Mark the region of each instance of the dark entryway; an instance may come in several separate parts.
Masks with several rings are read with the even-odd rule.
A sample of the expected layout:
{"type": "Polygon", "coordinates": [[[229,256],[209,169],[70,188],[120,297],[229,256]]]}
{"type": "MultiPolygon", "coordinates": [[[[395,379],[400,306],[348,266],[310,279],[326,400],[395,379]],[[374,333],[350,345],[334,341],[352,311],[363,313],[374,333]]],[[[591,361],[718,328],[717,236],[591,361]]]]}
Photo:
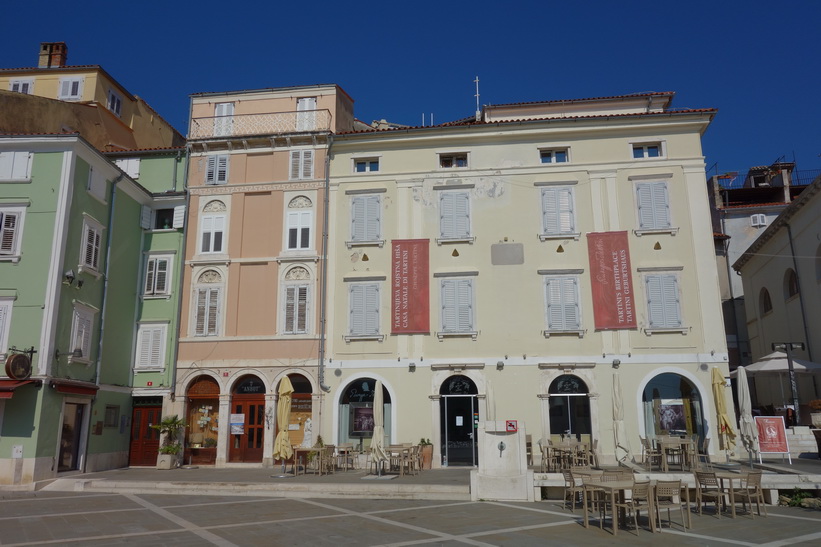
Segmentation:
{"type": "Polygon", "coordinates": [[[245,376],[239,380],[233,392],[231,406],[231,417],[229,425],[229,462],[261,463],[263,456],[263,443],[265,420],[265,386],[259,379],[253,376],[245,376]]]}
{"type": "Polygon", "coordinates": [[[159,446],[159,431],[151,427],[161,421],[162,404],[139,406],[136,400],[132,415],[131,440],[129,454],[129,466],[156,466],[159,446]]]}
{"type": "Polygon", "coordinates": [[[440,389],[441,400],[440,415],[442,458],[442,466],[466,465],[471,466],[477,465],[478,457],[476,433],[479,418],[478,407],[477,389],[473,381],[465,376],[457,375],[449,378],[445,381],[440,389]]]}

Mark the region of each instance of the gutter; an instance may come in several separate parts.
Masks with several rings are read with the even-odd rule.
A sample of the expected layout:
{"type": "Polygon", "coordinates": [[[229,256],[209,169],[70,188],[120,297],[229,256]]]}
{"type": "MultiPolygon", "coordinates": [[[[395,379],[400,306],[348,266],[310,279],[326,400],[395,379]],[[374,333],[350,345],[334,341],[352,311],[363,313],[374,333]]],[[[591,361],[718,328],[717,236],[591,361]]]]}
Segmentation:
{"type": "Polygon", "coordinates": [[[798,267],[792,233],[790,224],[785,222],[793,265],[793,270],[796,276],[796,280],[798,287],[798,294],[806,346],[809,360],[813,361],[812,347],[810,343],[811,339],[807,324],[807,320],[804,302],[804,295],[801,284],[801,278],[798,267]]]}
{"type": "Polygon", "coordinates": [[[325,163],[325,169],[326,173],[323,203],[324,205],[324,213],[321,252],[321,259],[322,261],[321,272],[320,305],[320,327],[319,350],[318,377],[319,385],[321,390],[327,393],[331,391],[331,387],[325,384],[325,346],[327,315],[327,277],[329,222],[329,201],[330,179],[330,161],[334,135],[330,134],[327,139],[329,139],[325,163]]]}

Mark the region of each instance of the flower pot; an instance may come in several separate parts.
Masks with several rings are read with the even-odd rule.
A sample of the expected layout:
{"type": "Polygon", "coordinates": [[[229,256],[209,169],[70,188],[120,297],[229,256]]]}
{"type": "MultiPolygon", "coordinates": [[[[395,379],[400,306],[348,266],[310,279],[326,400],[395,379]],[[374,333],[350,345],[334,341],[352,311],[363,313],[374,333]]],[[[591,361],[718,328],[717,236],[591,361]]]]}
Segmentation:
{"type": "Polygon", "coordinates": [[[176,467],[177,455],[175,454],[159,454],[157,461],[157,469],[162,470],[168,470],[172,469],[176,467]]]}
{"type": "Polygon", "coordinates": [[[433,445],[421,445],[420,447],[421,451],[422,469],[432,469],[432,463],[433,445]]]}

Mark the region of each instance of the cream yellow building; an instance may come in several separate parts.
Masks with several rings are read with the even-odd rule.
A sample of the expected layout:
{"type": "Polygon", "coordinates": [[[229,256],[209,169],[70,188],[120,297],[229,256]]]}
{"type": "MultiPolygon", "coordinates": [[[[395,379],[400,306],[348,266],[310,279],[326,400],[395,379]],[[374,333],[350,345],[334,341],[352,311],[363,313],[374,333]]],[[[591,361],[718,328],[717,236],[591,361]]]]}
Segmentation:
{"type": "Polygon", "coordinates": [[[729,376],[700,138],[716,111],[670,109],[673,93],[646,93],[626,96],[486,106],[475,120],[438,126],[368,130],[336,134],[331,145],[328,274],[327,385],[321,429],[328,442],[368,447],[373,390],[378,379],[384,384],[386,442],[415,442],[427,437],[434,443],[434,465],[476,465],[476,423],[486,419],[517,420],[536,443],[565,434],[593,442],[605,461],[641,451],[640,439],[667,432],[712,438],[711,451],[718,451],[710,379],[713,366],[729,376]],[[613,383],[620,378],[626,436],[615,443],[613,383]]]}

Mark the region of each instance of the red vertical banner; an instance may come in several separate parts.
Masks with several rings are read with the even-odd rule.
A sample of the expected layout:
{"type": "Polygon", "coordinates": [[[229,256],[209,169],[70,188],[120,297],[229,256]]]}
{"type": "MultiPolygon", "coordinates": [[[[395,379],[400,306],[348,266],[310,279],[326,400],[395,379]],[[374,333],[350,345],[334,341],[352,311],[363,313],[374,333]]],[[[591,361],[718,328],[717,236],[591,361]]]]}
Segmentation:
{"type": "Polygon", "coordinates": [[[593,300],[595,328],[599,330],[607,330],[636,328],[634,297],[627,231],[615,232],[591,233],[587,234],[591,285],[593,300]]]}
{"type": "Polygon", "coordinates": [[[429,239],[416,239],[414,240],[394,240],[392,250],[392,334],[401,334],[429,333],[429,239]]]}

